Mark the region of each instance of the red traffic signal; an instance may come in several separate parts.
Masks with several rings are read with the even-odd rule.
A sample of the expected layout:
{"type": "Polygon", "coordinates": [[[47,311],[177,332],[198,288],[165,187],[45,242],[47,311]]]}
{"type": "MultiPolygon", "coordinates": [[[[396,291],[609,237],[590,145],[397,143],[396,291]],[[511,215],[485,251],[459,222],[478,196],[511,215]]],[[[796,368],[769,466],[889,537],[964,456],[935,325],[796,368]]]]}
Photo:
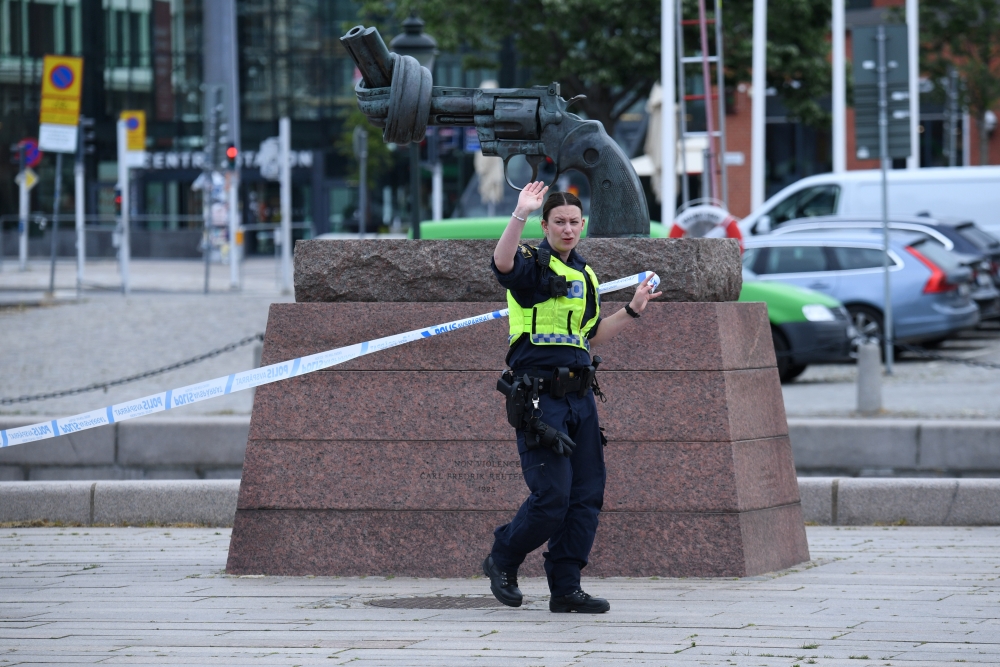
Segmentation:
{"type": "Polygon", "coordinates": [[[226,150],[226,157],[231,161],[235,161],[238,154],[238,150],[236,147],[231,145],[226,150]]]}

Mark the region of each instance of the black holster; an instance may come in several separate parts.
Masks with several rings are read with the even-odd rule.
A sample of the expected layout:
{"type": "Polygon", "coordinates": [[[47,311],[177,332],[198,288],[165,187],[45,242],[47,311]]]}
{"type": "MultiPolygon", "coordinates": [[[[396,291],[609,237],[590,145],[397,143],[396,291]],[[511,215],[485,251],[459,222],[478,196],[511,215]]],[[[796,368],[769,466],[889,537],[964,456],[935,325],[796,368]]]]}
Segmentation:
{"type": "Polygon", "coordinates": [[[548,447],[557,453],[569,457],[576,445],[569,436],[541,420],[542,414],[541,410],[536,408],[542,379],[526,375],[515,377],[511,371],[505,371],[497,381],[497,390],[505,396],[505,404],[508,421],[515,429],[525,431],[525,445],[530,449],[541,447],[548,447]]]}
{"type": "Polygon", "coordinates": [[[505,396],[505,405],[508,423],[515,429],[522,429],[526,420],[526,407],[529,402],[529,387],[525,385],[522,378],[515,378],[510,371],[505,371],[497,382],[497,390],[505,396]]]}

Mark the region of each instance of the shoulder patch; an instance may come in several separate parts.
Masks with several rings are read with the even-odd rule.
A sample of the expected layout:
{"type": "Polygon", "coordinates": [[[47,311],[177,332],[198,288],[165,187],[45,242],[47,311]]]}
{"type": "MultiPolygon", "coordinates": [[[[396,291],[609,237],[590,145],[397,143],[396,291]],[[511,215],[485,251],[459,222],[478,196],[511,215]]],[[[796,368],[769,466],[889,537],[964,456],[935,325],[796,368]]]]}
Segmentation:
{"type": "Polygon", "coordinates": [[[533,258],[533,247],[523,244],[519,244],[518,248],[524,257],[529,259],[533,258]]]}

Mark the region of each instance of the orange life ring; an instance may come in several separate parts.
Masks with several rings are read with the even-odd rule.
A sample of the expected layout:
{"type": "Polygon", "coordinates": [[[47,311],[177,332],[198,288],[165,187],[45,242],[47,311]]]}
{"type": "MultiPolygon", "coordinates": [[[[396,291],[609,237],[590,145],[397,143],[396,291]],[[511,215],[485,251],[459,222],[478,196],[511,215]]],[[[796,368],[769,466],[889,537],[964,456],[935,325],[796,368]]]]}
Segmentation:
{"type": "Polygon", "coordinates": [[[676,218],[669,234],[669,238],[698,237],[721,237],[737,239],[740,244],[741,253],[743,249],[742,234],[739,228],[737,219],[719,206],[705,204],[686,209],[676,218]]]}

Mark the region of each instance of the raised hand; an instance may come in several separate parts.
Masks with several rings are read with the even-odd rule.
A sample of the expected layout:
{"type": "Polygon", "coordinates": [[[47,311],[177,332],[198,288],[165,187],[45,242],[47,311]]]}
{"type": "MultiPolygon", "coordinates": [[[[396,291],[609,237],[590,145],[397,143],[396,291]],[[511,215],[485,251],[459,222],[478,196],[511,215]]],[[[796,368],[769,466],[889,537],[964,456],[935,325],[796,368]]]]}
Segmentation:
{"type": "Polygon", "coordinates": [[[654,275],[651,274],[637,287],[635,295],[631,301],[630,306],[636,313],[641,313],[644,309],[649,300],[654,299],[662,295],[662,291],[653,293],[655,287],[649,283],[654,275]]]}
{"type": "Polygon", "coordinates": [[[527,184],[519,194],[518,201],[515,212],[520,217],[525,217],[533,211],[539,208],[542,204],[549,188],[541,181],[536,181],[527,184]]]}

